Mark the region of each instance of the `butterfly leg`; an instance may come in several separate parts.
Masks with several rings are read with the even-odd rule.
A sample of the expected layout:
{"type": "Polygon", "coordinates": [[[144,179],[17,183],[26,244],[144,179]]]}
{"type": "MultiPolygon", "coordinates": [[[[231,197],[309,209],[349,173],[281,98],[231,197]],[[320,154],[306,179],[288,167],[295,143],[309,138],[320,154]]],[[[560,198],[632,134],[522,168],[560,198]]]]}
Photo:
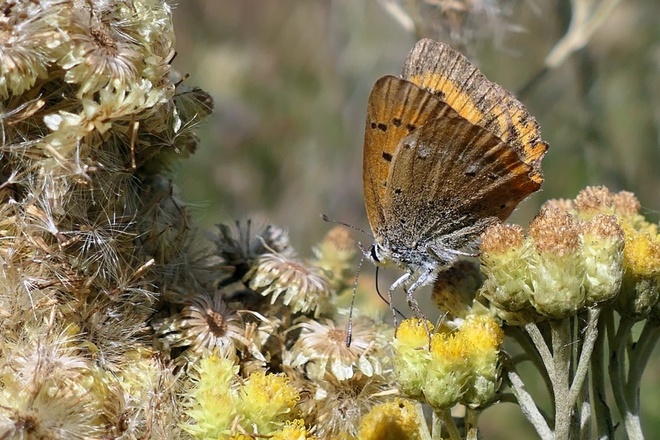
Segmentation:
{"type": "MultiPolygon", "coordinates": [[[[427,318],[421,310],[417,301],[413,293],[419,288],[432,283],[436,276],[435,270],[428,270],[422,273],[412,285],[405,289],[406,297],[410,309],[414,312],[416,317],[422,319],[427,323],[427,318]]],[[[428,339],[429,349],[431,342],[431,329],[429,325],[425,325],[428,339]]]]}
{"type": "Polygon", "coordinates": [[[410,273],[406,273],[396,280],[390,287],[388,291],[388,300],[393,317],[395,333],[398,326],[397,317],[397,312],[393,302],[393,291],[399,287],[403,285],[408,281],[411,276],[410,273]]]}
{"type": "Polygon", "coordinates": [[[420,275],[414,283],[405,289],[406,297],[409,306],[413,311],[417,317],[425,319],[425,315],[422,313],[418,303],[414,296],[414,292],[419,288],[432,283],[436,277],[435,270],[427,270],[420,275]]]}

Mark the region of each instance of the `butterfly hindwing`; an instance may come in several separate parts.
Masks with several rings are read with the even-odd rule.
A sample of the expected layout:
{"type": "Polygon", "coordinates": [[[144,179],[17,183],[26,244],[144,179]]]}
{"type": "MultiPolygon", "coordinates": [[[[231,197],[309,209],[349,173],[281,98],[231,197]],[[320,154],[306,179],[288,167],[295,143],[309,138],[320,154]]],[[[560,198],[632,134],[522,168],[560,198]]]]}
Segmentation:
{"type": "Polygon", "coordinates": [[[449,108],[402,140],[393,161],[385,201],[385,221],[397,231],[387,231],[399,247],[414,247],[427,242],[430,246],[439,237],[449,237],[458,234],[460,243],[475,241],[486,225],[507,218],[520,201],[538,189],[540,184],[534,180],[532,167],[522,161],[517,151],[483,128],[469,122],[449,108]],[[485,225],[474,229],[473,225],[485,225]]]}

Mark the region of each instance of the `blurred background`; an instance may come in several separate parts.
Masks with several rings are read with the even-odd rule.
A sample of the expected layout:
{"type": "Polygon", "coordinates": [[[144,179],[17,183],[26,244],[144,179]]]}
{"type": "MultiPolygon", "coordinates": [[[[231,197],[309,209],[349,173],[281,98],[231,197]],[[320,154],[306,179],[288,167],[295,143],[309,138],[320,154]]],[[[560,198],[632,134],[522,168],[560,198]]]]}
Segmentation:
{"type": "MultiPolygon", "coordinates": [[[[399,74],[408,51],[421,36],[447,42],[470,58],[488,78],[517,94],[541,125],[543,138],[551,145],[543,164],[545,180],[542,190],[521,204],[510,220],[526,226],[542,202],[551,198],[572,198],[587,185],[607,185],[612,191],[629,190],[638,196],[648,220],[657,221],[660,202],[660,3],[656,0],[615,1],[469,0],[187,0],[173,7],[178,50],[173,65],[180,73],[191,75],[185,82],[209,92],[215,100],[215,112],[197,131],[201,141],[197,152],[175,172],[184,197],[196,207],[196,216],[205,227],[248,217],[288,228],[292,243],[304,256],[331,226],[321,220],[321,213],[368,231],[362,196],[362,143],[367,96],[375,80],[386,74],[399,74]]],[[[503,404],[485,412],[481,425],[485,439],[535,438],[533,432],[515,406],[503,404]]],[[[642,392],[648,429],[660,428],[660,413],[652,411],[660,397],[642,392]]],[[[660,388],[659,362],[648,367],[642,390],[660,388]]],[[[355,238],[369,246],[372,238],[356,232],[355,238]]]]}

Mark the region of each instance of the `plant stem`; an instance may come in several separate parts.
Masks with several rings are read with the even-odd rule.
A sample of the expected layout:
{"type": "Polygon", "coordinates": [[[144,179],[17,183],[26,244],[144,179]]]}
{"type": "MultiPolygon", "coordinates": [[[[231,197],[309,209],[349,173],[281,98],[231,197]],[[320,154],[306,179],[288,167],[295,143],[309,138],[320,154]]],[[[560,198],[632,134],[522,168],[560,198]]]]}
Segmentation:
{"type": "Polygon", "coordinates": [[[550,428],[546,420],[541,413],[536,405],[532,396],[527,391],[524,384],[515,367],[507,357],[503,357],[504,371],[512,391],[516,397],[522,412],[534,427],[541,440],[554,440],[554,434],[550,428]]]}
{"type": "Polygon", "coordinates": [[[603,313],[598,323],[598,332],[592,356],[591,369],[591,391],[592,403],[596,425],[597,435],[597,439],[602,440],[614,438],[614,431],[611,414],[609,408],[606,403],[605,376],[604,366],[608,359],[605,354],[606,320],[613,319],[612,313],[603,313]]]}
{"type": "Polygon", "coordinates": [[[432,440],[432,436],[430,431],[426,422],[426,418],[424,414],[422,403],[418,402],[416,404],[417,411],[417,415],[419,420],[419,430],[420,440],[432,440]]]}
{"type": "Polygon", "coordinates": [[[525,329],[531,338],[541,358],[554,389],[554,375],[553,355],[550,351],[541,332],[536,323],[530,323],[525,325],[525,329]]]}
{"type": "MultiPolygon", "coordinates": [[[[461,435],[455,422],[451,415],[450,409],[445,409],[447,410],[435,411],[438,417],[443,423],[446,428],[448,433],[451,440],[461,440],[461,435]]],[[[434,431],[434,437],[436,434],[434,431]]]]}
{"type": "Polygon", "coordinates": [[[529,335],[522,331],[520,327],[508,326],[505,329],[506,334],[515,339],[520,346],[536,368],[543,379],[548,393],[552,394],[552,384],[542,358],[529,335]]]}
{"type": "Polygon", "coordinates": [[[622,317],[614,336],[611,340],[610,350],[612,351],[609,367],[609,372],[614,398],[621,415],[624,419],[627,411],[627,404],[625,400],[625,376],[624,372],[625,368],[625,357],[627,342],[630,334],[630,330],[635,322],[630,319],[622,317]]]}
{"type": "Polygon", "coordinates": [[[571,420],[574,407],[576,401],[570,399],[570,395],[569,391],[570,381],[571,358],[570,319],[550,320],[551,335],[553,351],[553,366],[554,374],[553,387],[555,406],[555,438],[563,440],[567,440],[571,438],[571,420]]]}
{"type": "Polygon", "coordinates": [[[588,322],[586,330],[581,353],[577,365],[572,383],[570,387],[568,400],[574,405],[583,388],[585,379],[589,370],[589,365],[598,334],[598,329],[597,325],[600,314],[600,308],[590,308],[588,311],[588,322]]]}
{"type": "Polygon", "coordinates": [[[478,440],[478,424],[479,410],[473,409],[466,407],[465,424],[466,440],[478,440]]]}

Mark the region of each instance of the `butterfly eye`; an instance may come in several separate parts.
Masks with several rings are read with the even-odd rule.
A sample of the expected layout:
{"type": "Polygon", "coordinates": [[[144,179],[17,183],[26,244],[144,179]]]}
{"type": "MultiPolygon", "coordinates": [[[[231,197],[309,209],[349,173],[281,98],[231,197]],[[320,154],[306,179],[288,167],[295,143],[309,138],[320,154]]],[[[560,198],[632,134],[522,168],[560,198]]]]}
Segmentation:
{"type": "Polygon", "coordinates": [[[373,244],[375,245],[372,245],[370,251],[370,255],[371,259],[375,262],[381,262],[377,244],[373,244]]]}

